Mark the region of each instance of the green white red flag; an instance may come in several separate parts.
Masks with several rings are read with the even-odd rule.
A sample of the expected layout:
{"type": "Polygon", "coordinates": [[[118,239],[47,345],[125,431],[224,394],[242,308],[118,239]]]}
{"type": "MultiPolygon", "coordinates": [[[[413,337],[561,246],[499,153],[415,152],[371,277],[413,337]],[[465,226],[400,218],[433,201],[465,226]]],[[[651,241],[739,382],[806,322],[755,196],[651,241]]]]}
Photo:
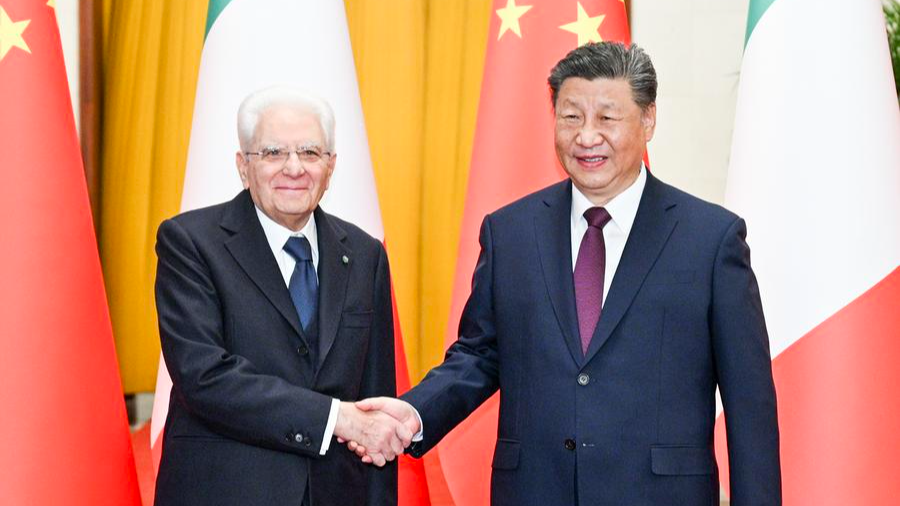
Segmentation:
{"type": "MultiPolygon", "coordinates": [[[[385,240],[343,1],[333,0],[210,0],[206,36],[203,46],[181,209],[185,211],[229,200],[243,188],[234,165],[234,153],[239,149],[236,128],[236,114],[243,97],[256,90],[273,85],[287,85],[301,88],[326,99],[333,108],[336,119],[336,150],[339,154],[337,165],[321,205],[328,212],[354,223],[376,238],[385,240]]],[[[421,506],[430,504],[423,463],[405,455],[400,458],[399,485],[399,506],[421,506]]],[[[156,467],[159,461],[163,439],[162,434],[168,406],[171,381],[161,356],[150,438],[156,467]]],[[[398,318],[395,314],[395,345],[398,394],[408,389],[410,383],[398,318]]]]}
{"type": "MultiPolygon", "coordinates": [[[[896,459],[900,449],[900,399],[896,385],[900,384],[900,154],[900,117],[880,0],[751,0],[725,205],[745,218],[770,336],[779,409],[784,503],[794,506],[893,504],[900,495],[896,459]]],[[[725,459],[722,419],[716,436],[720,467],[725,459]]],[[[729,468],[723,467],[723,484],[728,487],[729,468]]]]}

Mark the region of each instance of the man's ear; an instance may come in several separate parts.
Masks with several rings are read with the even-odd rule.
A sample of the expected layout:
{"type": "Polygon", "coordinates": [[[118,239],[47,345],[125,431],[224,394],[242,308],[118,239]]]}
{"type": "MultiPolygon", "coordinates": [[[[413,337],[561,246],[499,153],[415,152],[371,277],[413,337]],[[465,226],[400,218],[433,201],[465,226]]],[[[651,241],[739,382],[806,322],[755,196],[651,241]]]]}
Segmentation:
{"type": "Polygon", "coordinates": [[[246,189],[249,187],[248,173],[249,167],[249,162],[247,158],[241,151],[236,151],[236,165],[242,184],[243,188],[246,189]]]}
{"type": "Polygon", "coordinates": [[[645,142],[649,142],[653,137],[655,131],[656,121],[656,106],[655,102],[648,105],[641,113],[641,118],[642,128],[644,132],[645,142]]]}
{"type": "Polygon", "coordinates": [[[331,157],[326,168],[327,172],[325,184],[325,191],[329,188],[330,184],[330,180],[336,165],[337,153],[333,153],[331,157]]]}

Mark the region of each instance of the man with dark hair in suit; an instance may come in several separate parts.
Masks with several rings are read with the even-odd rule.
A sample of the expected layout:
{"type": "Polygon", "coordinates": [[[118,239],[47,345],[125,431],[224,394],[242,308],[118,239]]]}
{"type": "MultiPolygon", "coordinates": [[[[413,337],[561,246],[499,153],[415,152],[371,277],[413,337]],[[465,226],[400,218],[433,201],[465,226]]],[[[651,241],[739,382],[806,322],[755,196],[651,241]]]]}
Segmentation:
{"type": "MultiPolygon", "coordinates": [[[[756,279],[752,271],[744,221],[728,211],[673,188],[651,175],[641,161],[656,125],[656,75],[649,57],[639,47],[603,42],[576,48],[555,66],[549,78],[555,121],[555,142],[558,159],[570,177],[485,216],[480,235],[481,252],[475,269],[472,292],[461,317],[458,341],[449,348],[445,360],[400,400],[381,398],[359,402],[361,409],[389,412],[416,434],[410,453],[421,456],[498,389],[500,393],[499,427],[492,467],[492,503],[496,505],[667,506],[718,505],[718,472],[713,449],[717,386],[721,392],[727,423],[732,505],[781,505],[778,425],[768,340],[756,279]]],[[[378,452],[351,442],[350,446],[368,461],[378,452]]]]}
{"type": "Polygon", "coordinates": [[[239,150],[235,159],[244,190],[229,202],[179,215],[160,225],[157,242],[158,266],[156,293],[162,349],[173,383],[156,491],[156,506],[187,505],[397,505],[397,468],[391,462],[413,436],[405,426],[383,413],[359,411],[351,401],[370,396],[396,395],[389,265],[382,244],[357,227],[326,213],[318,206],[335,167],[333,111],[326,102],[293,89],[277,87],[255,92],[246,98],[238,111],[239,150]],[[377,451],[376,467],[363,465],[354,454],[332,440],[334,436],[363,442],[377,451]]]}

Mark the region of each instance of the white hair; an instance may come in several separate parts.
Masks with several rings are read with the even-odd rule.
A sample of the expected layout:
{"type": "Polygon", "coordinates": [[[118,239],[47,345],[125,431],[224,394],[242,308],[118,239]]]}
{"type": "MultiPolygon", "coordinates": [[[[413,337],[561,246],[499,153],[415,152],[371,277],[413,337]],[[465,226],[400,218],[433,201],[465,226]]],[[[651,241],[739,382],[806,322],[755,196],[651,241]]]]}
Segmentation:
{"type": "Polygon", "coordinates": [[[244,99],[238,108],[237,122],[239,142],[242,150],[246,151],[250,150],[261,115],[268,110],[274,107],[285,107],[312,113],[316,116],[325,136],[326,150],[334,152],[334,134],[335,122],[333,110],[326,100],[298,89],[285,86],[273,86],[252,92],[244,99]]]}

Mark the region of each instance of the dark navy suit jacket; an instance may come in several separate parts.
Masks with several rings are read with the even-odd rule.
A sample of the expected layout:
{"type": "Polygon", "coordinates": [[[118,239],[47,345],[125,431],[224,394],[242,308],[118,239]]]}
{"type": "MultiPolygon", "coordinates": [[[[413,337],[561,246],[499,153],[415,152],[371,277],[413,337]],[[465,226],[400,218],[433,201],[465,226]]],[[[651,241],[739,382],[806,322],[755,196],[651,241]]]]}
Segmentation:
{"type": "Polygon", "coordinates": [[[247,191],[227,203],[179,215],[160,226],[157,239],[158,264],[156,294],[163,354],[174,384],[167,419],[156,491],[156,506],[300,505],[307,490],[313,505],[397,505],[397,465],[380,468],[365,465],[343,445],[333,440],[325,457],[319,454],[332,399],[352,400],[381,395],[395,395],[394,341],[388,261],[381,243],[351,224],[316,209],[319,255],[318,353],[310,353],[308,337],[301,331],[300,321],[247,191]],[[310,357],[320,356],[317,367],[310,357]]]}
{"type": "Polygon", "coordinates": [[[422,414],[425,440],[412,448],[412,454],[422,455],[499,388],[500,398],[499,425],[492,472],[492,505],[670,506],[718,506],[718,474],[713,448],[717,385],[721,390],[727,421],[733,506],[781,505],[778,425],[768,340],[756,279],[751,269],[744,222],[734,214],[682,192],[648,175],[638,211],[587,354],[581,352],[574,294],[570,233],[571,182],[563,181],[513,203],[485,217],[480,234],[481,251],[474,274],[472,292],[461,318],[458,341],[448,350],[445,361],[404,397],[422,414]]]}

